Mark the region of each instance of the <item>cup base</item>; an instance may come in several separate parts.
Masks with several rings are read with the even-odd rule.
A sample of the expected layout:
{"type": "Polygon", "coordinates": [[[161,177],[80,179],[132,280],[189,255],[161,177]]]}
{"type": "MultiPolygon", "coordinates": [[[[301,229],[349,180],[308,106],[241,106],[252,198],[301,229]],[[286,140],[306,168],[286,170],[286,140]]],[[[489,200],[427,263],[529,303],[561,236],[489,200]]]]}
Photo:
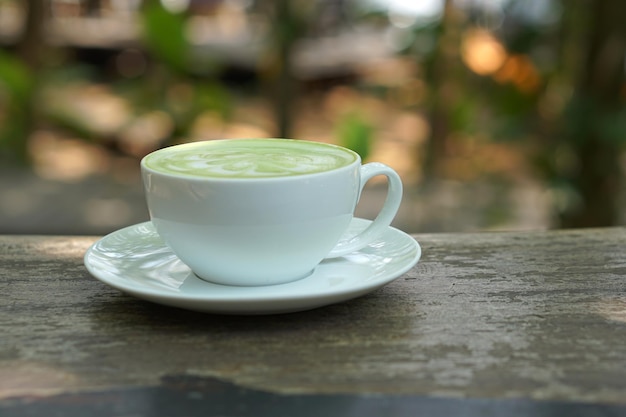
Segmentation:
{"type": "Polygon", "coordinates": [[[217,277],[205,277],[193,271],[194,275],[200,279],[209,283],[214,284],[233,287],[267,287],[269,286],[286,284],[304,279],[314,274],[315,268],[303,275],[293,278],[294,277],[279,279],[279,280],[263,278],[264,277],[250,277],[246,279],[219,278],[217,277]]]}

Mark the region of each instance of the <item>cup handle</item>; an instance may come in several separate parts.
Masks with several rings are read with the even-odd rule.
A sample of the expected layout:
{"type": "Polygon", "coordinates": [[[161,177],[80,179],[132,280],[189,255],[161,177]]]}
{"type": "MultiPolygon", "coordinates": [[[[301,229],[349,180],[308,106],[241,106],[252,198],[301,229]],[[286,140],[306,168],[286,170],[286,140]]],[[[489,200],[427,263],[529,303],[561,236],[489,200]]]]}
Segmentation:
{"type": "Polygon", "coordinates": [[[402,182],[399,176],[393,169],[386,165],[381,163],[374,162],[366,164],[361,167],[361,181],[357,202],[365,185],[372,178],[379,175],[387,176],[388,182],[388,186],[387,195],[383,207],[375,219],[365,230],[346,241],[339,243],[325,258],[339,257],[356,251],[366,246],[373,241],[385,231],[391,223],[397,212],[401,202],[403,189],[402,182]]]}

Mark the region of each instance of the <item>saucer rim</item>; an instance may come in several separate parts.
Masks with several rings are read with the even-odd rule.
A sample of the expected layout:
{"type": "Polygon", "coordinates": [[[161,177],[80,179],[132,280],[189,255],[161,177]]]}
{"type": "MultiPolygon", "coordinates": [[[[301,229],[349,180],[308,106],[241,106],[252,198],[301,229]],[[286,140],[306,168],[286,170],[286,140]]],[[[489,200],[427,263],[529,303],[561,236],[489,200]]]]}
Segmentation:
{"type": "MultiPolygon", "coordinates": [[[[195,275],[195,278],[209,286],[218,286],[233,289],[242,289],[231,294],[222,294],[213,297],[205,293],[201,294],[177,293],[168,288],[158,289],[132,282],[128,284],[124,281],[106,277],[112,273],[101,272],[92,265],[89,258],[95,254],[97,245],[111,236],[147,225],[153,227],[151,221],[145,221],[121,228],[99,238],[87,250],[83,258],[83,262],[89,274],[101,282],[113,288],[141,299],[153,302],[157,298],[165,303],[166,301],[179,302],[186,301],[196,303],[209,303],[213,306],[225,306],[235,303],[246,302],[265,303],[291,301],[311,301],[323,298],[339,298],[346,301],[371,292],[384,286],[399,278],[416,265],[421,258],[422,249],[418,241],[407,233],[392,226],[388,226],[387,230],[407,240],[407,244],[415,251],[414,256],[399,268],[395,269],[393,273],[389,273],[374,279],[370,282],[360,281],[357,285],[353,285],[333,291],[328,291],[309,293],[288,291],[264,293],[256,293],[255,289],[265,291],[271,288],[283,288],[304,280],[314,279],[316,275],[315,271],[308,276],[296,281],[280,284],[261,286],[228,286],[205,281],[195,275]]],[[[362,223],[365,227],[372,220],[353,217],[352,222],[362,223]]],[[[321,305],[332,304],[340,301],[329,301],[321,305]]],[[[223,311],[208,308],[202,311],[223,311]]],[[[174,304],[167,304],[181,308],[187,308],[174,304]]],[[[190,269],[189,273],[194,274],[190,269]]]]}

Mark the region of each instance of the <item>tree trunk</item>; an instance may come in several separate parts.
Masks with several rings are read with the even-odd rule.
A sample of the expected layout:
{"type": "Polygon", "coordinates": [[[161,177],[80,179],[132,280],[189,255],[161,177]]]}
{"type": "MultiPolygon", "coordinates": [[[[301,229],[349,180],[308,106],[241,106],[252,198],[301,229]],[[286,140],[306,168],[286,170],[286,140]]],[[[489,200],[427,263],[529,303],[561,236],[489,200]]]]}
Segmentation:
{"type": "Polygon", "coordinates": [[[272,97],[278,138],[291,138],[295,106],[296,92],[296,82],[294,74],[293,59],[294,45],[299,35],[297,25],[297,18],[292,6],[292,0],[276,0],[273,4],[274,11],[273,18],[273,46],[276,50],[272,53],[271,72],[272,97]]]}
{"type": "Polygon", "coordinates": [[[453,0],[445,0],[443,14],[439,23],[437,45],[433,55],[427,65],[427,72],[428,82],[431,87],[432,95],[429,114],[431,131],[424,159],[424,175],[426,179],[432,179],[438,175],[441,162],[446,156],[448,146],[447,142],[450,134],[450,91],[449,84],[456,81],[454,72],[455,60],[459,58],[453,55],[458,52],[459,37],[453,32],[459,28],[453,27],[459,23],[454,20],[453,0]]]}
{"type": "Polygon", "coordinates": [[[16,46],[17,54],[26,65],[33,70],[37,70],[41,62],[41,58],[44,41],[44,26],[46,10],[45,5],[48,3],[44,0],[27,0],[27,14],[23,33],[16,46]]]}
{"type": "Polygon", "coordinates": [[[24,30],[15,47],[16,57],[26,66],[30,84],[26,90],[14,93],[12,98],[14,110],[17,106],[17,111],[9,111],[12,126],[4,138],[9,143],[16,162],[22,164],[29,162],[28,147],[28,139],[34,127],[36,116],[36,93],[37,73],[42,64],[43,52],[45,48],[44,35],[44,29],[47,0],[28,0],[26,5],[27,11],[24,30]]]}
{"type": "Polygon", "coordinates": [[[622,0],[597,0],[587,3],[591,9],[589,41],[583,70],[577,85],[574,99],[582,106],[580,112],[574,112],[574,116],[581,115],[579,120],[566,121],[578,127],[578,131],[573,131],[568,138],[576,148],[581,168],[571,177],[571,183],[579,193],[582,201],[576,209],[564,212],[561,217],[561,227],[590,227],[609,226],[616,223],[618,216],[618,198],[623,182],[619,161],[620,153],[624,140],[608,136],[604,124],[606,119],[610,123],[612,114],[616,122],[618,112],[622,106],[620,94],[624,81],[624,58],[626,54],[626,26],[622,18],[626,15],[626,3],[622,0]]]}

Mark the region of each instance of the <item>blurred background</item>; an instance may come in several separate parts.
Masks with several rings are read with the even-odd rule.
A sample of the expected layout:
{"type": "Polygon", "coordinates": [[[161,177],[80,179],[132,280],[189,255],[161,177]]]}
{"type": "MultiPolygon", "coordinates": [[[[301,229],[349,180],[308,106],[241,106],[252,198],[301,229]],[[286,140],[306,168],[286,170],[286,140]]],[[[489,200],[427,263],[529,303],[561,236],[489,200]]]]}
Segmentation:
{"type": "MultiPolygon", "coordinates": [[[[139,172],[139,159],[150,151],[176,143],[220,138],[285,137],[337,143],[357,150],[366,161],[382,161],[399,171],[405,183],[405,199],[394,225],[408,232],[456,232],[482,230],[525,230],[626,225],[626,80],[626,2],[619,0],[41,0],[0,0],[0,233],[101,234],[148,219],[139,172]]],[[[384,183],[372,183],[364,194],[356,215],[374,216],[385,195],[384,183]]]]}

